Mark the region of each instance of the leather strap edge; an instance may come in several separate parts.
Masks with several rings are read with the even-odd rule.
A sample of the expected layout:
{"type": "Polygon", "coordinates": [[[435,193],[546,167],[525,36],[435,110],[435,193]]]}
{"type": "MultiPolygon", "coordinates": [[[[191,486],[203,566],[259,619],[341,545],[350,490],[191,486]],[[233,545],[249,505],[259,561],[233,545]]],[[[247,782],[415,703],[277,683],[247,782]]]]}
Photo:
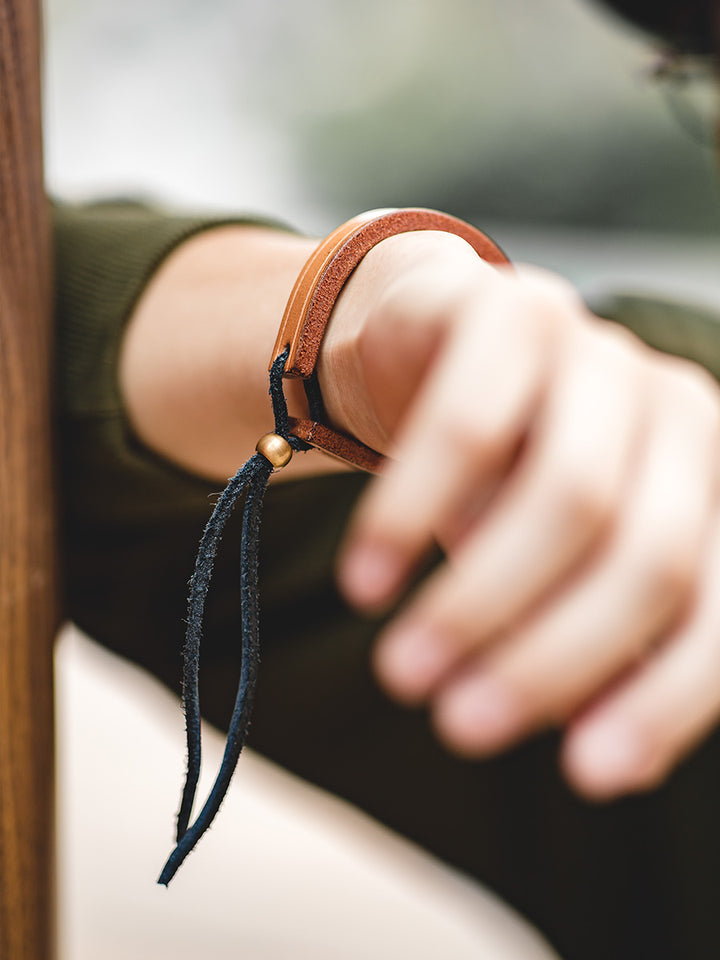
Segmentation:
{"type": "Polygon", "coordinates": [[[370,473],[379,473],[385,458],[373,449],[350,437],[323,424],[307,419],[298,419],[290,417],[290,433],[314,447],[352,466],[370,473]]]}

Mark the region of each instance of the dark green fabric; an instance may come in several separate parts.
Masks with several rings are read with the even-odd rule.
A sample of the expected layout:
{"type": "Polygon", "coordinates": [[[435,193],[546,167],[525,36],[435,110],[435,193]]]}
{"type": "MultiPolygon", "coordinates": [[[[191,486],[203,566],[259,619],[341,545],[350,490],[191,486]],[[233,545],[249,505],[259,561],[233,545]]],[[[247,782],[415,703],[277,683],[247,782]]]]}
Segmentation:
{"type": "MultiPolygon", "coordinates": [[[[715,960],[720,954],[720,740],[716,735],[657,793],[599,808],[583,803],[566,789],[556,770],[554,737],[539,738],[491,762],[465,763],[450,757],[435,741],[423,713],[394,707],[375,687],[368,668],[368,652],[378,624],[354,616],[333,588],[332,561],[347,516],[366,479],[348,475],[272,486],[267,496],[261,550],[263,656],[250,744],[289,769],[345,797],[452,864],[483,880],[540,926],[567,960],[715,960]]],[[[134,441],[125,422],[114,375],[122,326],[152,270],[175,244],[213,221],[170,218],[133,206],[56,211],[60,407],[67,606],[70,617],[101,642],[149,669],[174,691],[178,692],[186,586],[214,487],[160,462],[134,441]]],[[[226,533],[210,598],[201,664],[201,693],[205,716],[222,728],[228,721],[237,681],[239,646],[238,525],[226,533]]],[[[704,361],[720,374],[720,327],[710,313],[627,298],[616,300],[608,312],[657,345],[704,361]]],[[[178,756],[178,791],[184,758],[178,756]]]]}
{"type": "Polygon", "coordinates": [[[614,296],[599,307],[601,314],[624,325],[657,349],[700,363],[708,369],[716,378],[720,379],[720,314],[708,307],[627,294],[614,296]]]}

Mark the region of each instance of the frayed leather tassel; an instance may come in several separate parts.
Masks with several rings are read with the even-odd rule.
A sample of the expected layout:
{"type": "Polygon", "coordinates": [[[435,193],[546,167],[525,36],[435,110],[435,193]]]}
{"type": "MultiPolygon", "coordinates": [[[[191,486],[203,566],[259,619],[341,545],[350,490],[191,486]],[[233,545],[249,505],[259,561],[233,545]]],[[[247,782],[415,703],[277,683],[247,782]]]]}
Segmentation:
{"type": "MultiPolygon", "coordinates": [[[[184,665],[183,686],[187,741],[187,774],[177,821],[176,846],[164,866],[157,883],[167,886],[185,859],[211,824],[223,801],[247,736],[259,661],[259,620],[258,565],[259,536],[263,497],[275,464],[262,452],[256,452],[238,471],[221,494],[201,539],[194,572],[190,582],[187,628],[183,652],[184,665]],[[240,679],[221,766],[208,798],[194,821],[190,822],[201,767],[201,720],[198,679],[200,646],[206,596],[212,575],[217,550],[225,525],[243,491],[247,491],[243,518],[241,548],[241,624],[242,646],[240,679]]],[[[275,422],[275,435],[285,441],[293,451],[311,450],[310,445],[289,434],[290,422],[282,385],[282,378],[288,352],[287,348],[273,363],[270,372],[270,390],[275,422]]]]}

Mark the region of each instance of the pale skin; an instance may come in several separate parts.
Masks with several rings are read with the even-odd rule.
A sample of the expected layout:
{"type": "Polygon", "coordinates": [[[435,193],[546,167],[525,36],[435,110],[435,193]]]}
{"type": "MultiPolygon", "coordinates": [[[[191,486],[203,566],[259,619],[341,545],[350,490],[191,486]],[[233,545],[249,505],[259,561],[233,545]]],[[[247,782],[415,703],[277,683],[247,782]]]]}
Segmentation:
{"type": "MultiPolygon", "coordinates": [[[[720,719],[720,505],[718,494],[720,387],[702,367],[654,351],[622,328],[593,316],[565,280],[534,268],[495,269],[482,262],[465,242],[448,234],[430,232],[395,236],[376,246],[356,269],[334,309],[320,359],[319,376],[329,420],[390,457],[355,511],[338,564],[338,580],[348,600],[362,610],[381,610],[395,599],[438,540],[448,556],[409,598],[375,645],[374,666],[382,686],[405,704],[427,704],[437,734],[451,750],[470,757],[487,756],[551,725],[565,729],[561,761],[570,784],[590,798],[604,799],[658,784],[720,719]]],[[[267,393],[267,366],[282,310],[296,275],[316,244],[308,239],[252,226],[212,229],[182,244],[158,271],[137,307],[124,341],[119,374],[128,412],[139,437],[151,448],[188,470],[221,481],[232,475],[273,423],[267,393]]],[[[278,480],[344,469],[315,451],[295,458],[278,480]]],[[[297,384],[289,384],[290,410],[301,414],[305,400],[297,384]]]]}

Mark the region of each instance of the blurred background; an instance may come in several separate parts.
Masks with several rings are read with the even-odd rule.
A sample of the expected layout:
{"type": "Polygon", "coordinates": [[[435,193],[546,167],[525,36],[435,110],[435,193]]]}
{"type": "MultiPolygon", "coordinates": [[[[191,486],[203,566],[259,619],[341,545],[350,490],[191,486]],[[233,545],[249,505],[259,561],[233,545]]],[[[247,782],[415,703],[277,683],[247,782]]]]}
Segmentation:
{"type": "MultiPolygon", "coordinates": [[[[551,266],[577,283],[593,303],[619,292],[641,292],[720,307],[720,206],[714,153],[689,133],[650,74],[657,53],[651,41],[587,0],[229,0],[48,0],[46,6],[45,122],[47,174],[52,195],[69,201],[122,196],[149,198],[173,208],[265,213],[319,235],[363,208],[400,205],[432,206],[472,220],[497,239],[512,257],[551,266]]],[[[63,958],[251,958],[435,956],[444,944],[448,957],[547,956],[531,935],[510,922],[492,939],[501,910],[485,894],[354,815],[320,797],[254,757],[241,769],[231,803],[250,812],[245,828],[227,812],[170,894],[153,887],[154,876],[168,847],[184,758],[180,707],[141,675],[70,631],[58,646],[63,958]],[[99,863],[109,850],[116,865],[109,877],[99,863]]]]}

